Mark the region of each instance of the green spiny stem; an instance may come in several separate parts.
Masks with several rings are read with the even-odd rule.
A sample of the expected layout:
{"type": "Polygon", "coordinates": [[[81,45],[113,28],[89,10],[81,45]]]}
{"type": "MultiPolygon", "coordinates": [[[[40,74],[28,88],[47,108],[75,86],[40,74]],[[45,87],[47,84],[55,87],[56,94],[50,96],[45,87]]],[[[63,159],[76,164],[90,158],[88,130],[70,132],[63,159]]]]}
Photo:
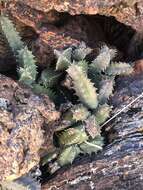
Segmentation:
{"type": "Polygon", "coordinates": [[[81,144],[80,143],[80,148],[83,153],[87,154],[96,153],[101,150],[102,150],[103,144],[104,146],[103,139],[101,136],[99,136],[94,139],[90,141],[87,141],[81,144]]]}
{"type": "Polygon", "coordinates": [[[68,147],[64,149],[63,149],[58,158],[57,161],[60,165],[61,166],[67,165],[68,164],[72,164],[72,163],[74,160],[80,153],[81,152],[78,146],[74,145],[68,147]]]}
{"type": "Polygon", "coordinates": [[[63,115],[63,120],[66,121],[70,121],[70,124],[72,124],[78,121],[84,121],[90,114],[87,108],[81,104],[76,104],[78,105],[75,105],[70,109],[63,115]]]}
{"type": "Polygon", "coordinates": [[[82,126],[80,127],[69,128],[65,130],[58,133],[57,134],[60,146],[66,146],[74,144],[80,144],[88,139],[88,137],[83,127],[82,126]]]}
{"type": "Polygon", "coordinates": [[[13,23],[12,22],[8,17],[2,15],[0,18],[1,27],[4,34],[14,54],[17,55],[18,50],[20,50],[20,49],[24,48],[24,43],[23,43],[19,34],[16,30],[13,23]]]}
{"type": "Polygon", "coordinates": [[[100,103],[101,104],[102,104],[106,103],[111,95],[112,95],[114,87],[114,79],[104,79],[106,80],[102,80],[100,83],[100,87],[98,99],[100,103]]]}
{"type": "Polygon", "coordinates": [[[109,116],[111,111],[111,107],[107,104],[106,104],[99,106],[99,107],[96,113],[95,112],[95,117],[97,122],[99,125],[104,123],[107,119],[109,116]]]}
{"type": "Polygon", "coordinates": [[[48,95],[51,100],[55,100],[56,99],[56,95],[54,91],[50,88],[46,88],[43,86],[39,84],[33,84],[32,88],[35,93],[40,94],[44,94],[48,95]]]}
{"type": "Polygon", "coordinates": [[[132,73],[133,71],[133,70],[132,66],[127,63],[118,62],[120,63],[118,63],[114,62],[116,63],[111,63],[110,67],[107,68],[106,73],[109,75],[114,75],[112,76],[121,75],[128,75],[132,73]]]}
{"type": "MultiPolygon", "coordinates": [[[[87,73],[88,69],[88,62],[86,60],[82,60],[78,62],[77,61],[77,65],[81,67],[83,71],[83,72],[87,73]]],[[[74,61],[73,64],[76,64],[74,61]]]]}
{"type": "Polygon", "coordinates": [[[69,48],[67,49],[62,52],[61,52],[57,50],[54,51],[55,54],[58,60],[57,61],[56,66],[56,70],[66,70],[71,63],[72,48],[69,48]]]}
{"type": "Polygon", "coordinates": [[[109,49],[110,55],[111,60],[115,58],[117,54],[117,50],[115,49],[109,49]]]}
{"type": "Polygon", "coordinates": [[[43,71],[41,75],[40,80],[39,82],[44,86],[47,88],[52,87],[56,84],[57,84],[61,75],[61,73],[54,71],[49,68],[44,70],[43,71]]]}
{"type": "Polygon", "coordinates": [[[97,71],[94,67],[90,67],[89,65],[88,72],[88,76],[98,89],[100,86],[100,82],[102,79],[102,74],[97,71]]]}
{"type": "Polygon", "coordinates": [[[18,61],[19,62],[21,66],[19,70],[20,79],[19,80],[28,85],[31,85],[34,81],[35,83],[37,72],[37,67],[35,63],[36,63],[35,59],[31,51],[30,52],[26,46],[24,49],[19,50],[18,57],[17,55],[18,61]]]}
{"type": "Polygon", "coordinates": [[[73,59],[77,61],[79,61],[85,59],[86,56],[91,53],[92,50],[86,46],[87,45],[83,42],[79,45],[80,46],[76,48],[73,52],[73,59]]]}
{"type": "Polygon", "coordinates": [[[74,86],[74,90],[75,90],[77,95],[82,103],[89,107],[89,108],[94,109],[97,107],[98,103],[96,89],[93,84],[87,77],[85,73],[83,72],[82,68],[76,65],[74,65],[72,64],[67,70],[68,73],[71,78],[72,78],[74,86]]]}
{"type": "Polygon", "coordinates": [[[110,50],[107,46],[103,46],[101,49],[99,54],[95,60],[94,59],[90,66],[91,67],[95,68],[99,73],[99,71],[103,71],[109,66],[111,59],[110,50]]]}

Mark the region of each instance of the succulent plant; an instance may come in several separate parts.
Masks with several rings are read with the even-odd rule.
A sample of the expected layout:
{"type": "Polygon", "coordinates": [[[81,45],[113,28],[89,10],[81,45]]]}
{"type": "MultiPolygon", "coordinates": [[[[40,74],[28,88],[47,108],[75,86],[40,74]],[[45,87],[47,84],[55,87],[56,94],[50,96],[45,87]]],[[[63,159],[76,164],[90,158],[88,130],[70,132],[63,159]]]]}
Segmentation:
{"type": "Polygon", "coordinates": [[[1,27],[3,32],[6,37],[7,41],[8,41],[9,45],[14,53],[17,53],[17,51],[22,49],[24,47],[24,43],[23,43],[19,34],[16,30],[12,22],[8,17],[1,15],[0,19],[1,27]]]}
{"type": "Polygon", "coordinates": [[[72,79],[74,84],[74,88],[76,92],[76,95],[79,97],[80,101],[88,107],[92,109],[95,109],[97,107],[98,103],[97,95],[96,90],[93,83],[88,79],[86,74],[85,74],[80,66],[73,64],[68,68],[68,70],[67,71],[70,76],[72,79]]]}
{"type": "Polygon", "coordinates": [[[58,162],[60,166],[63,166],[70,163],[71,163],[71,165],[74,160],[79,154],[81,152],[79,147],[77,145],[74,145],[67,147],[63,149],[59,155],[58,160],[57,158],[57,162],[58,162]]]}
{"type": "Polygon", "coordinates": [[[72,48],[69,48],[67,49],[62,52],[61,52],[57,50],[54,51],[55,54],[58,59],[56,66],[56,70],[64,70],[71,64],[71,60],[72,48]]]}
{"type": "Polygon", "coordinates": [[[18,53],[17,58],[20,63],[21,67],[20,65],[19,72],[20,78],[19,80],[28,85],[30,85],[35,82],[37,73],[36,68],[36,64],[35,64],[36,62],[33,55],[31,51],[29,51],[27,47],[25,47],[18,51],[18,53]]]}
{"type": "Polygon", "coordinates": [[[91,53],[92,49],[87,47],[85,43],[83,42],[78,46],[80,47],[75,48],[73,52],[73,58],[75,61],[79,61],[84,60],[87,55],[91,53]]]}
{"type": "Polygon", "coordinates": [[[99,125],[103,124],[107,119],[110,115],[110,114],[112,107],[107,104],[103,104],[102,106],[101,104],[95,114],[95,117],[96,121],[98,124],[99,125]]]}
{"type": "Polygon", "coordinates": [[[20,36],[11,20],[8,17],[1,15],[0,20],[2,30],[9,44],[9,45],[13,52],[15,56],[17,61],[19,64],[18,69],[20,78],[19,80],[28,85],[31,85],[34,81],[35,83],[37,73],[35,57],[33,56],[32,52],[28,50],[27,46],[23,43],[20,36]]]}
{"type": "Polygon", "coordinates": [[[88,139],[88,137],[83,126],[79,126],[75,127],[69,128],[63,131],[59,132],[58,132],[57,136],[58,136],[60,146],[67,146],[75,144],[80,144],[88,139]]]}
{"type": "MultiPolygon", "coordinates": [[[[47,94],[52,100],[56,94],[52,93],[56,90],[60,92],[67,103],[71,102],[72,106],[61,114],[62,116],[58,124],[58,128],[55,132],[53,139],[56,151],[54,150],[52,154],[49,151],[49,155],[44,160],[44,164],[53,162],[50,166],[52,173],[62,166],[67,164],[71,164],[78,155],[96,153],[102,149],[104,143],[104,139],[101,135],[101,129],[100,125],[104,123],[110,115],[112,106],[108,105],[108,101],[113,92],[115,83],[115,77],[118,75],[127,75],[132,73],[133,69],[131,64],[119,62],[119,63],[112,61],[116,58],[117,51],[108,47],[107,45],[102,46],[99,51],[99,54],[91,63],[86,60],[87,55],[91,53],[92,50],[83,43],[75,47],[70,47],[62,51],[54,50],[57,60],[55,68],[47,68],[41,72],[40,76],[37,76],[36,59],[24,44],[21,39],[12,22],[6,16],[1,16],[1,24],[3,32],[16,58],[19,63],[18,70],[20,77],[20,81],[30,86],[34,92],[47,94]]],[[[3,101],[0,105],[7,106],[3,101]]],[[[61,102],[61,98],[58,97],[58,101],[61,102]]],[[[62,102],[61,104],[66,102],[62,102]]]]}
{"type": "Polygon", "coordinates": [[[110,67],[108,68],[106,72],[107,72],[108,75],[114,75],[112,76],[121,75],[128,75],[132,73],[133,71],[133,70],[132,66],[126,63],[119,62],[121,63],[111,63],[110,67]]]}

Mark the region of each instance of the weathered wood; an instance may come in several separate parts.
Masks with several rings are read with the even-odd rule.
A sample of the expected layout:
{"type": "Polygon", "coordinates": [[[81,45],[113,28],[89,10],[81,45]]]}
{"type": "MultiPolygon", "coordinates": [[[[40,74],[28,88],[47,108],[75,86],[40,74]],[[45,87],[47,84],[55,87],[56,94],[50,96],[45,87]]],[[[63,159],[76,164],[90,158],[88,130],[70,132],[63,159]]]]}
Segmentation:
{"type": "MultiPolygon", "coordinates": [[[[127,110],[111,122],[105,128],[105,134],[104,134],[108,141],[103,151],[96,156],[94,154],[90,157],[79,158],[73,165],[63,169],[57,173],[55,177],[51,178],[47,183],[43,185],[43,190],[80,190],[93,190],[91,189],[100,190],[122,190],[142,190],[143,186],[143,137],[142,133],[143,129],[143,118],[142,120],[143,113],[142,109],[143,105],[143,97],[135,103],[127,110]]],[[[143,90],[143,78],[142,74],[137,76],[125,77],[118,79],[118,84],[117,89],[113,98],[112,97],[112,102],[115,107],[113,113],[115,114],[124,105],[128,103],[140,94],[143,90]]]]}

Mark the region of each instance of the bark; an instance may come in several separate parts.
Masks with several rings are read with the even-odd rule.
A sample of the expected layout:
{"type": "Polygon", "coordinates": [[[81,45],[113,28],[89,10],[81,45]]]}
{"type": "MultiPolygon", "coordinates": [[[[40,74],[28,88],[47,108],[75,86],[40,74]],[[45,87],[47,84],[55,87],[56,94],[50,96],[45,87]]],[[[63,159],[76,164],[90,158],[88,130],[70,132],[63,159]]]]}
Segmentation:
{"type": "MultiPolygon", "coordinates": [[[[72,166],[66,167],[61,170],[57,172],[56,176],[50,179],[47,183],[43,184],[43,190],[74,190],[78,189],[83,190],[107,190],[111,189],[115,190],[120,189],[125,190],[135,190],[133,189],[141,190],[143,187],[143,146],[142,126],[143,122],[142,116],[143,112],[142,110],[143,102],[142,98],[135,103],[127,110],[114,119],[110,124],[106,125],[104,135],[107,139],[108,145],[105,145],[104,150],[97,155],[94,155],[87,157],[77,159],[72,166]]],[[[140,94],[142,93],[143,87],[143,78],[142,74],[140,75],[136,75],[129,77],[124,77],[117,80],[117,88],[114,97],[112,98],[112,102],[114,106],[113,114],[117,113],[117,111],[121,109],[122,106],[127,104],[140,94]]]]}

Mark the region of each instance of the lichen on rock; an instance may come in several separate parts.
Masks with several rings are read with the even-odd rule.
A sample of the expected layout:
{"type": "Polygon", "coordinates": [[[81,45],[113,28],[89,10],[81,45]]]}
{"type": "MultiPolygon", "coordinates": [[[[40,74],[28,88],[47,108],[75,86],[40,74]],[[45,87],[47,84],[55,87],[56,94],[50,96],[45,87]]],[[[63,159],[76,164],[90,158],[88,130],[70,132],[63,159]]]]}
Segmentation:
{"type": "Polygon", "coordinates": [[[7,100],[7,107],[0,107],[0,181],[8,180],[12,180],[17,178],[24,174],[29,172],[32,168],[38,164],[40,159],[40,154],[39,152],[45,139],[44,135],[43,126],[44,123],[54,122],[59,117],[59,113],[55,110],[54,105],[47,96],[38,96],[33,94],[31,90],[23,86],[22,86],[10,79],[1,75],[0,76],[0,99],[4,99],[7,100]]]}

